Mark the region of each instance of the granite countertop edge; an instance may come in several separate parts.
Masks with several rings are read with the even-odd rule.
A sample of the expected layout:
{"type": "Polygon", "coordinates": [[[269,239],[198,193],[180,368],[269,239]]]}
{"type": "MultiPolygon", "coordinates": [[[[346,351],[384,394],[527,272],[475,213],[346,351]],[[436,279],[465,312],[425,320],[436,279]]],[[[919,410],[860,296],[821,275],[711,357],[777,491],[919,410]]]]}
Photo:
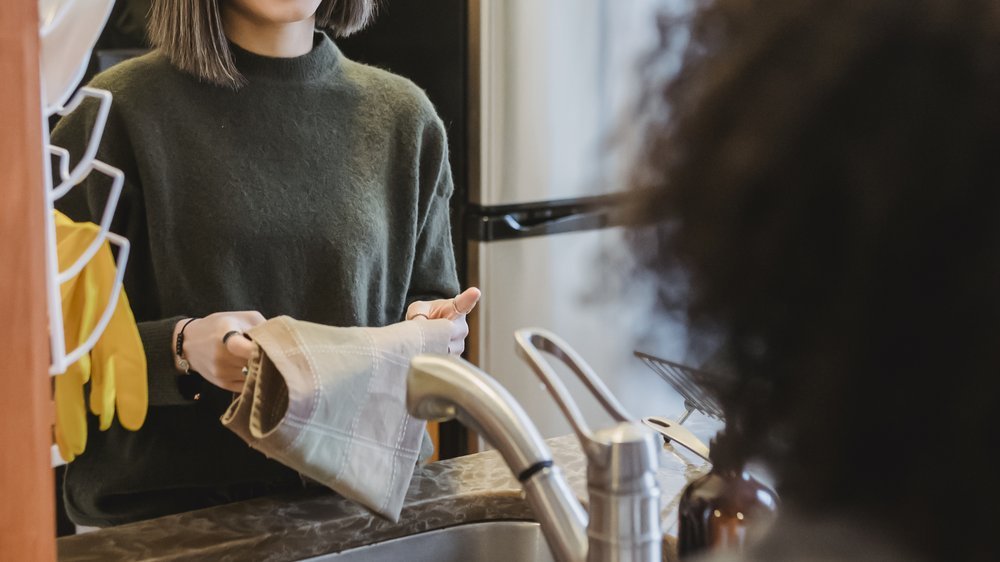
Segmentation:
{"type": "MultiPolygon", "coordinates": [[[[467,523],[502,520],[534,520],[520,486],[496,451],[489,451],[420,466],[415,470],[398,523],[384,519],[328,490],[317,488],[218,506],[57,539],[58,560],[68,562],[123,560],[218,560],[280,562],[305,559],[420,533],[467,523]]],[[[667,446],[661,456],[658,477],[661,490],[661,512],[666,543],[665,558],[673,558],[672,536],[676,534],[676,509],[680,494],[687,482],[705,473],[706,467],[667,446]]],[[[548,439],[555,463],[561,467],[576,495],[586,501],[586,462],[574,435],[548,439]]]]}

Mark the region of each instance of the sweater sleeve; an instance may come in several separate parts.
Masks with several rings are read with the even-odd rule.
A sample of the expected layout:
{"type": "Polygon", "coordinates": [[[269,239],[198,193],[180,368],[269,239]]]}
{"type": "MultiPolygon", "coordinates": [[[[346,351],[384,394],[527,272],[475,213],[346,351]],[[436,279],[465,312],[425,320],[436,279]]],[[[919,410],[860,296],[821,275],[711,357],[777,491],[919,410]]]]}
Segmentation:
{"type": "MultiPolygon", "coordinates": [[[[174,325],[180,318],[162,318],[156,296],[156,283],[149,257],[149,242],[142,194],[135,159],[124,119],[113,101],[97,155],[98,159],[123,171],[126,178],[111,224],[111,231],[125,236],[130,242],[130,253],[124,280],[125,290],[134,313],[146,355],[150,406],[186,404],[191,402],[181,395],[176,383],[176,374],[171,346],[174,325]]],[[[109,196],[112,179],[94,169],[82,182],[56,202],[56,207],[75,221],[100,222],[109,196]]],[[[84,154],[99,108],[98,100],[88,99],[78,108],[60,121],[51,134],[52,144],[67,149],[71,155],[71,167],[84,154]]],[[[59,182],[58,167],[54,166],[54,184],[59,182]]]]}
{"type": "Polygon", "coordinates": [[[436,114],[424,127],[420,141],[418,172],[420,196],[419,226],[417,235],[414,262],[406,299],[407,306],[414,301],[454,297],[460,290],[457,276],[454,250],[451,237],[450,200],[454,187],[448,157],[446,134],[442,123],[436,114]]]}

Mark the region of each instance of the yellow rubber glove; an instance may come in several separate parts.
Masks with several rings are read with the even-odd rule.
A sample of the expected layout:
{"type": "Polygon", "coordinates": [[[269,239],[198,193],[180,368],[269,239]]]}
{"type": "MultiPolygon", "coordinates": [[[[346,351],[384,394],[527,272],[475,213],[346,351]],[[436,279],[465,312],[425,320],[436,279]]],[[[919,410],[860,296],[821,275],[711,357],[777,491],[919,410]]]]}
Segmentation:
{"type": "Polygon", "coordinates": [[[56,413],[56,421],[54,435],[55,441],[61,456],[67,463],[71,462],[85,450],[87,436],[86,411],[83,390],[82,373],[80,368],[76,362],[57,378],[55,391],[56,413]]]}
{"type": "MultiPolygon", "coordinates": [[[[63,312],[63,321],[65,341],[65,349],[67,353],[78,347],[89,335],[96,320],[84,321],[93,318],[93,314],[100,303],[87,299],[84,280],[85,267],[79,274],[69,279],[60,286],[63,312]]],[[[58,211],[54,211],[59,271],[65,271],[81,256],[100,231],[98,226],[91,223],[76,223],[58,211]]],[[[89,358],[85,353],[82,363],[87,367],[82,371],[84,383],[89,381],[91,371],[89,358]]]]}
{"type": "MultiPolygon", "coordinates": [[[[54,436],[61,455],[66,462],[70,462],[86,448],[87,426],[84,386],[90,377],[91,363],[89,355],[85,354],[80,360],[68,366],[66,372],[55,377],[54,386],[56,413],[54,436]]],[[[67,352],[74,349],[82,343],[92,327],[88,328],[86,319],[93,317],[96,303],[89,299],[82,282],[83,272],[61,284],[64,334],[67,352]]],[[[60,270],[65,270],[84,252],[98,231],[94,225],[77,225],[57,211],[55,215],[58,260],[60,270]]]]}
{"type": "MultiPolygon", "coordinates": [[[[123,288],[119,294],[112,316],[103,334],[92,351],[92,368],[90,403],[91,411],[100,417],[100,429],[105,430],[110,426],[116,408],[120,424],[127,429],[135,431],[142,426],[147,412],[148,400],[147,368],[145,354],[136,323],[123,288]]],[[[109,247],[105,246],[95,256],[88,269],[86,280],[88,287],[96,287],[100,296],[102,314],[114,284],[116,267],[109,247]]]]}
{"type": "MultiPolygon", "coordinates": [[[[83,320],[83,324],[88,328],[88,335],[93,330],[107,306],[114,279],[114,264],[108,247],[104,246],[98,251],[80,274],[82,278],[82,292],[86,294],[88,302],[97,304],[94,308],[87,310],[88,314],[83,320]],[[107,267],[106,261],[112,261],[110,272],[105,271],[107,267]]],[[[115,389],[114,370],[101,370],[97,354],[99,346],[111,335],[107,332],[110,327],[110,322],[90,353],[91,363],[90,411],[99,418],[99,426],[102,431],[109,428],[114,417],[115,389]]]]}
{"type": "MultiPolygon", "coordinates": [[[[110,427],[117,402],[119,422],[127,429],[136,430],[143,424],[147,410],[147,390],[145,354],[125,291],[121,290],[113,313],[108,325],[89,356],[85,354],[80,361],[69,366],[66,373],[56,377],[56,441],[65,460],[69,462],[84,450],[86,442],[86,410],[83,397],[83,384],[91,380],[90,409],[100,420],[100,427],[103,431],[110,427]]],[[[113,288],[116,265],[107,242],[79,273],[61,286],[67,350],[73,349],[90,336],[105,310],[113,288]]],[[[99,232],[98,226],[88,223],[76,223],[56,212],[57,247],[61,271],[65,270],[79,257],[99,232]]]]}

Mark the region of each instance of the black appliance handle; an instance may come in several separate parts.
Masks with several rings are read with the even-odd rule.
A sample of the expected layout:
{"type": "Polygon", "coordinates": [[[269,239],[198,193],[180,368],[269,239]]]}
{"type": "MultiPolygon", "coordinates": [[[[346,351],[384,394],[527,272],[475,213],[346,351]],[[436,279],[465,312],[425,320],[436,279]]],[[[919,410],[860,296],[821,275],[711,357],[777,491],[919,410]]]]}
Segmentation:
{"type": "Polygon", "coordinates": [[[524,236],[546,235],[579,230],[586,230],[603,227],[607,223],[609,210],[605,209],[600,209],[563,216],[541,218],[529,216],[525,217],[514,214],[504,215],[503,220],[510,230],[524,236]]]}
{"type": "Polygon", "coordinates": [[[496,209],[493,213],[483,214],[473,213],[469,215],[470,222],[468,232],[470,240],[479,241],[498,241],[600,229],[620,223],[618,206],[613,204],[571,204],[567,205],[535,206],[528,205],[518,208],[496,209]]]}

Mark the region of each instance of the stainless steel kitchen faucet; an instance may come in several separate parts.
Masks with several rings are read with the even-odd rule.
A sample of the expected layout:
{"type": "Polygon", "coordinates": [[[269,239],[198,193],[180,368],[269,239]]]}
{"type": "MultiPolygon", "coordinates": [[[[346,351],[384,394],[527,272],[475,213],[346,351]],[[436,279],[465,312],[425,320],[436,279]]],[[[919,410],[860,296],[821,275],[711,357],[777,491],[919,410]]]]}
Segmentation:
{"type": "Polygon", "coordinates": [[[413,359],[408,377],[407,406],[412,415],[429,420],[458,419],[495,446],[522,485],[554,556],[562,562],[603,561],[653,562],[661,559],[660,493],[656,480],[660,437],[629,415],[579,355],[556,335],[541,329],[524,329],[516,332],[517,350],[539,376],[574,429],[589,463],[587,469],[589,516],[577,500],[534,425],[514,398],[492,377],[460,358],[440,355],[422,355],[413,359]],[[570,367],[616,422],[613,426],[592,432],[558,376],[543,356],[544,351],[570,367]]]}

